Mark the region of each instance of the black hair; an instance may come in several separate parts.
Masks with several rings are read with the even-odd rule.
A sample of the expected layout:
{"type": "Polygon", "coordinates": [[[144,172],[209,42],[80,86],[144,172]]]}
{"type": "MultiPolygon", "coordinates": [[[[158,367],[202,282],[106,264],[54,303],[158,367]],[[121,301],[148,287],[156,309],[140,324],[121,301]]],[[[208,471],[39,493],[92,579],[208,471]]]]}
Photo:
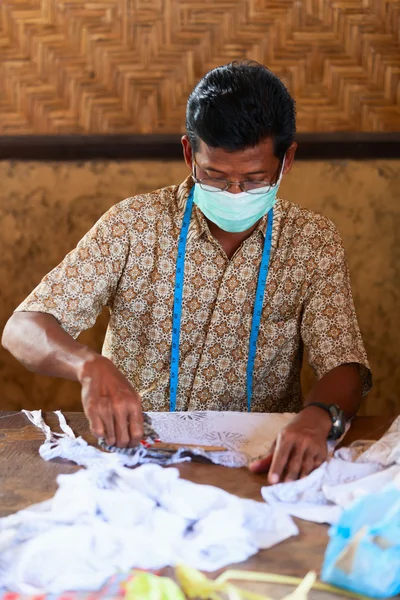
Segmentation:
{"type": "Polygon", "coordinates": [[[296,129],[295,103],[282,81],[264,66],[253,61],[231,63],[211,70],[198,82],[188,99],[186,114],[186,126],[189,139],[194,153],[199,149],[199,139],[209,146],[221,148],[232,152],[255,146],[262,140],[271,137],[274,142],[274,153],[281,160],[293,141],[296,129]]]}

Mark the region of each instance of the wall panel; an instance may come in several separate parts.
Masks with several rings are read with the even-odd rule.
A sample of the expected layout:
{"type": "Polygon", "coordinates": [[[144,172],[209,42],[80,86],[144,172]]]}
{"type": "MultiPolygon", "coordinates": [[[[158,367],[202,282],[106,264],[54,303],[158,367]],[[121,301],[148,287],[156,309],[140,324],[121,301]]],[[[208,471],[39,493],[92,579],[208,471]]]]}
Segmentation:
{"type": "MultiPolygon", "coordinates": [[[[347,252],[357,313],[373,371],[374,387],[363,407],[367,414],[397,414],[400,410],[400,346],[398,342],[400,327],[400,203],[400,161],[316,161],[295,163],[293,170],[283,181],[280,195],[333,218],[342,235],[347,252]]],[[[13,310],[48,271],[58,263],[100,216],[112,205],[125,197],[182,181],[187,173],[186,165],[178,162],[133,161],[129,162],[43,163],[4,161],[0,166],[0,330],[13,310]]],[[[0,350],[0,384],[2,408],[50,408],[79,409],[79,385],[72,383],[30,374],[4,350],[0,350]]],[[[96,348],[101,348],[107,317],[104,313],[94,328],[83,334],[82,340],[96,348]]],[[[307,369],[304,376],[305,388],[309,387],[312,377],[307,369]]]]}

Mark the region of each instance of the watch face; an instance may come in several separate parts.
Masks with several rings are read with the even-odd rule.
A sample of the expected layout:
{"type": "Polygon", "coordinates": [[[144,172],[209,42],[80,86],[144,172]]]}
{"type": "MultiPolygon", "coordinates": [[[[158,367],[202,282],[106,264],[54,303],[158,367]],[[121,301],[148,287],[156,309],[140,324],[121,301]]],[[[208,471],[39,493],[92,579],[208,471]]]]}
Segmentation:
{"type": "Polygon", "coordinates": [[[345,430],[345,420],[344,413],[339,407],[335,405],[331,405],[329,408],[332,420],[332,429],[330,433],[329,438],[335,440],[341,437],[345,430]]]}

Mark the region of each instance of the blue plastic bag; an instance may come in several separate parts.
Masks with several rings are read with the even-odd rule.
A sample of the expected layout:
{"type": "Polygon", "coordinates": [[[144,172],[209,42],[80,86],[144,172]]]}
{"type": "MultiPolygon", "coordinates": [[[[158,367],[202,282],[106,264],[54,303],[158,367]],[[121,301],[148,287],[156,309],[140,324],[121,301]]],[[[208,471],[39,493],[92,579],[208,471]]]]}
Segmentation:
{"type": "Polygon", "coordinates": [[[400,593],[400,489],[391,484],[380,492],[361,497],[342,513],[339,522],[329,530],[330,541],[326,550],[321,579],[334,585],[376,598],[386,598],[400,593]]]}

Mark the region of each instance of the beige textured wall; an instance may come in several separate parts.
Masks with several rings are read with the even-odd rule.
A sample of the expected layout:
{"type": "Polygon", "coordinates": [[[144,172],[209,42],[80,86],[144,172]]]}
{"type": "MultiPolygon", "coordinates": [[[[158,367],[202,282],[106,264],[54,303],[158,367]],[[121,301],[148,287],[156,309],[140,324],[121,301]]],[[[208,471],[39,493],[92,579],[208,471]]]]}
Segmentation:
{"type": "MultiPolygon", "coordinates": [[[[369,414],[395,414],[400,412],[400,310],[399,306],[400,290],[400,161],[353,162],[349,161],[299,162],[285,179],[281,191],[282,196],[325,214],[335,222],[341,232],[348,255],[356,307],[374,377],[374,387],[364,404],[363,412],[369,414]]],[[[0,166],[0,330],[12,311],[40,280],[43,275],[59,262],[104,211],[125,197],[181,181],[188,173],[183,163],[154,162],[34,163],[2,162],[0,166]]],[[[27,372],[6,351],[0,350],[1,409],[39,408],[80,410],[79,387],[74,383],[37,376],[27,372]]],[[[107,319],[104,313],[92,331],[84,333],[81,339],[99,349],[107,319]]],[[[306,371],[304,378],[306,388],[311,383],[310,372],[306,371]]]]}

